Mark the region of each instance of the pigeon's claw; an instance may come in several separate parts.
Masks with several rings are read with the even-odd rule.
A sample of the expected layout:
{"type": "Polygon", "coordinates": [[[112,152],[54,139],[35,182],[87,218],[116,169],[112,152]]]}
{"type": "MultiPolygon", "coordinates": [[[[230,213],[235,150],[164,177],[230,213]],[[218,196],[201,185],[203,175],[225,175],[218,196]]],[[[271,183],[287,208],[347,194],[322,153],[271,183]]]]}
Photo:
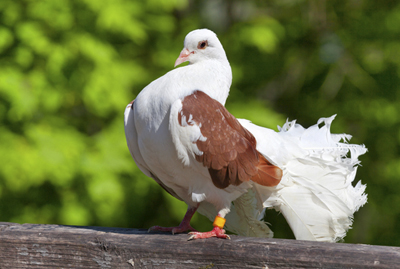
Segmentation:
{"type": "Polygon", "coordinates": [[[196,239],[204,239],[214,237],[225,239],[231,239],[229,235],[225,234],[225,230],[218,227],[214,227],[212,231],[206,232],[190,232],[189,235],[191,235],[188,239],[188,241],[196,239]]]}

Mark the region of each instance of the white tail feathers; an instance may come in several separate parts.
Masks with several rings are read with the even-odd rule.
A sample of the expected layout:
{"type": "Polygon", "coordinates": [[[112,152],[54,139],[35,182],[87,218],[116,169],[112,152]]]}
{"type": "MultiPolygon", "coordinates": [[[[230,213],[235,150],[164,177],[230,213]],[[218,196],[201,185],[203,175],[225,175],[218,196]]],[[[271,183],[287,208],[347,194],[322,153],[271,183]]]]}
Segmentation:
{"type": "MultiPolygon", "coordinates": [[[[240,120],[241,124],[251,132],[257,139],[257,149],[263,154],[275,165],[279,166],[283,171],[283,176],[280,184],[275,187],[265,187],[254,183],[253,190],[258,204],[265,208],[274,208],[282,213],[288,222],[297,239],[335,242],[343,238],[351,227],[354,213],[367,202],[367,196],[364,192],[366,187],[359,182],[353,187],[352,183],[355,177],[359,162],[358,156],[364,154],[367,150],[364,145],[352,145],[345,142],[352,137],[345,134],[330,134],[330,126],[335,116],[328,118],[321,118],[316,125],[306,129],[294,121],[285,123],[278,133],[268,129],[257,126],[245,120],[240,120]],[[321,123],[325,124],[319,127],[321,123]]],[[[236,209],[246,202],[237,199],[234,203],[236,209]]]]}

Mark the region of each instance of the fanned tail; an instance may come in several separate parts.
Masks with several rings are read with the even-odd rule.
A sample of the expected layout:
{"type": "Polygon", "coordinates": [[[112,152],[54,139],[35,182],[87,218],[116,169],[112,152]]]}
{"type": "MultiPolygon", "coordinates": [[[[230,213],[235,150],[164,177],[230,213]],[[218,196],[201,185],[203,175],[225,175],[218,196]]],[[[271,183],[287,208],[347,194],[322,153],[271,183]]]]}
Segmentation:
{"type": "Polygon", "coordinates": [[[267,157],[274,164],[283,169],[283,176],[280,184],[275,187],[266,187],[255,184],[253,188],[259,203],[266,208],[274,208],[282,213],[288,222],[295,235],[296,239],[334,242],[342,239],[346,234],[347,230],[351,228],[354,213],[367,202],[367,195],[364,193],[366,186],[358,182],[355,186],[351,185],[354,180],[359,162],[358,157],[367,151],[364,145],[356,145],[346,143],[352,136],[344,134],[330,134],[330,126],[335,116],[328,118],[321,118],[317,124],[306,129],[294,121],[285,123],[278,133],[255,125],[247,121],[241,120],[242,125],[255,135],[258,145],[258,150],[267,157]],[[268,140],[270,143],[258,142],[268,140]]]}

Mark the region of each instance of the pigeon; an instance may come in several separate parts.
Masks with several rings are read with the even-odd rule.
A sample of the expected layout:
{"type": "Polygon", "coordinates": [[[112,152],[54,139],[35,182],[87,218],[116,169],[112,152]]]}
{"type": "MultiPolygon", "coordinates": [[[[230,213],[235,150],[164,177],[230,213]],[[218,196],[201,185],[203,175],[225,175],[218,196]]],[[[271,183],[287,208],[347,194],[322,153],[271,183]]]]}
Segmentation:
{"type": "Polygon", "coordinates": [[[349,144],[350,134],[331,134],[330,128],[335,116],[320,118],[315,125],[305,128],[294,121],[287,121],[276,131],[256,125],[245,119],[237,119],[224,107],[232,81],[231,68],[223,47],[216,34],[209,29],[199,29],[188,33],[184,40],[184,47],[175,63],[175,67],[185,62],[190,64],[174,69],[147,85],[126,108],[124,115],[125,131],[128,148],[136,164],[143,173],[154,180],[170,194],[188,205],[187,211],[181,223],[175,227],[152,226],[148,231],[166,231],[174,234],[190,231],[189,240],[214,237],[230,239],[225,230],[244,236],[273,237],[273,232],[264,220],[265,209],[274,209],[282,213],[297,239],[333,242],[341,240],[352,225],[354,213],[367,202],[366,186],[360,183],[353,184],[360,161],[358,157],[368,151],[364,145],[349,144]],[[189,223],[196,211],[213,221],[212,231],[198,232],[189,223]]]}

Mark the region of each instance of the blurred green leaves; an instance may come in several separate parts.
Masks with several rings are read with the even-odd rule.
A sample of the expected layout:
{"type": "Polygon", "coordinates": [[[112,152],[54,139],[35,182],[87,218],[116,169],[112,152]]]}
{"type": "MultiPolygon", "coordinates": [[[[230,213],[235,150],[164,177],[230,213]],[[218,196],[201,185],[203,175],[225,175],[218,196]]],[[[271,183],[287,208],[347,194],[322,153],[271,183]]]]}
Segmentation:
{"type": "Polygon", "coordinates": [[[285,29],[275,20],[268,16],[266,17],[260,17],[252,21],[248,22],[248,25],[238,25],[238,30],[241,44],[246,44],[250,46],[254,46],[259,49],[261,53],[270,53],[274,52],[279,44],[279,41],[284,38],[285,29]]]}
{"type": "Polygon", "coordinates": [[[174,28],[174,17],[165,13],[185,7],[185,1],[155,1],[144,3],[140,1],[13,1],[3,0],[0,5],[0,141],[1,145],[0,164],[0,213],[3,221],[75,224],[120,225],[141,227],[151,213],[145,210],[134,210],[137,204],[146,209],[150,203],[137,202],[153,196],[157,200],[163,199],[162,192],[151,180],[145,178],[136,167],[127,149],[123,129],[123,112],[125,106],[153,76],[150,70],[146,69],[141,58],[149,59],[148,47],[142,45],[148,40],[150,31],[160,31],[156,26],[161,23],[162,31],[171,32],[174,28]],[[148,19],[144,14],[151,14],[152,24],[147,25],[148,19]],[[127,221],[117,221],[128,215],[127,221]],[[159,11],[161,5],[165,12],[159,11]]]}
{"type": "MultiPolygon", "coordinates": [[[[126,105],[150,82],[173,68],[173,64],[181,49],[185,35],[193,29],[206,27],[215,31],[223,44],[233,69],[233,83],[227,107],[236,116],[273,129],[285,122],[286,118],[295,119],[305,126],[314,125],[318,118],[338,114],[332,127],[334,132],[353,134],[353,142],[366,144],[370,152],[361,158],[363,166],[358,170],[358,178],[368,185],[369,203],[356,214],[354,228],[346,238],[346,242],[399,245],[400,210],[398,195],[400,191],[400,53],[399,25],[400,17],[400,4],[393,2],[378,3],[372,0],[356,1],[308,1],[286,0],[262,1],[132,0],[56,0],[1,0],[0,5],[0,211],[2,221],[118,226],[144,228],[154,225],[177,225],[185,213],[186,205],[170,196],[136,167],[126,146],[123,127],[123,112],[126,105]]],[[[268,219],[277,235],[284,237],[292,236],[281,216],[268,213],[268,219]]],[[[211,223],[199,215],[195,215],[193,226],[200,230],[210,229],[211,223]]]]}

